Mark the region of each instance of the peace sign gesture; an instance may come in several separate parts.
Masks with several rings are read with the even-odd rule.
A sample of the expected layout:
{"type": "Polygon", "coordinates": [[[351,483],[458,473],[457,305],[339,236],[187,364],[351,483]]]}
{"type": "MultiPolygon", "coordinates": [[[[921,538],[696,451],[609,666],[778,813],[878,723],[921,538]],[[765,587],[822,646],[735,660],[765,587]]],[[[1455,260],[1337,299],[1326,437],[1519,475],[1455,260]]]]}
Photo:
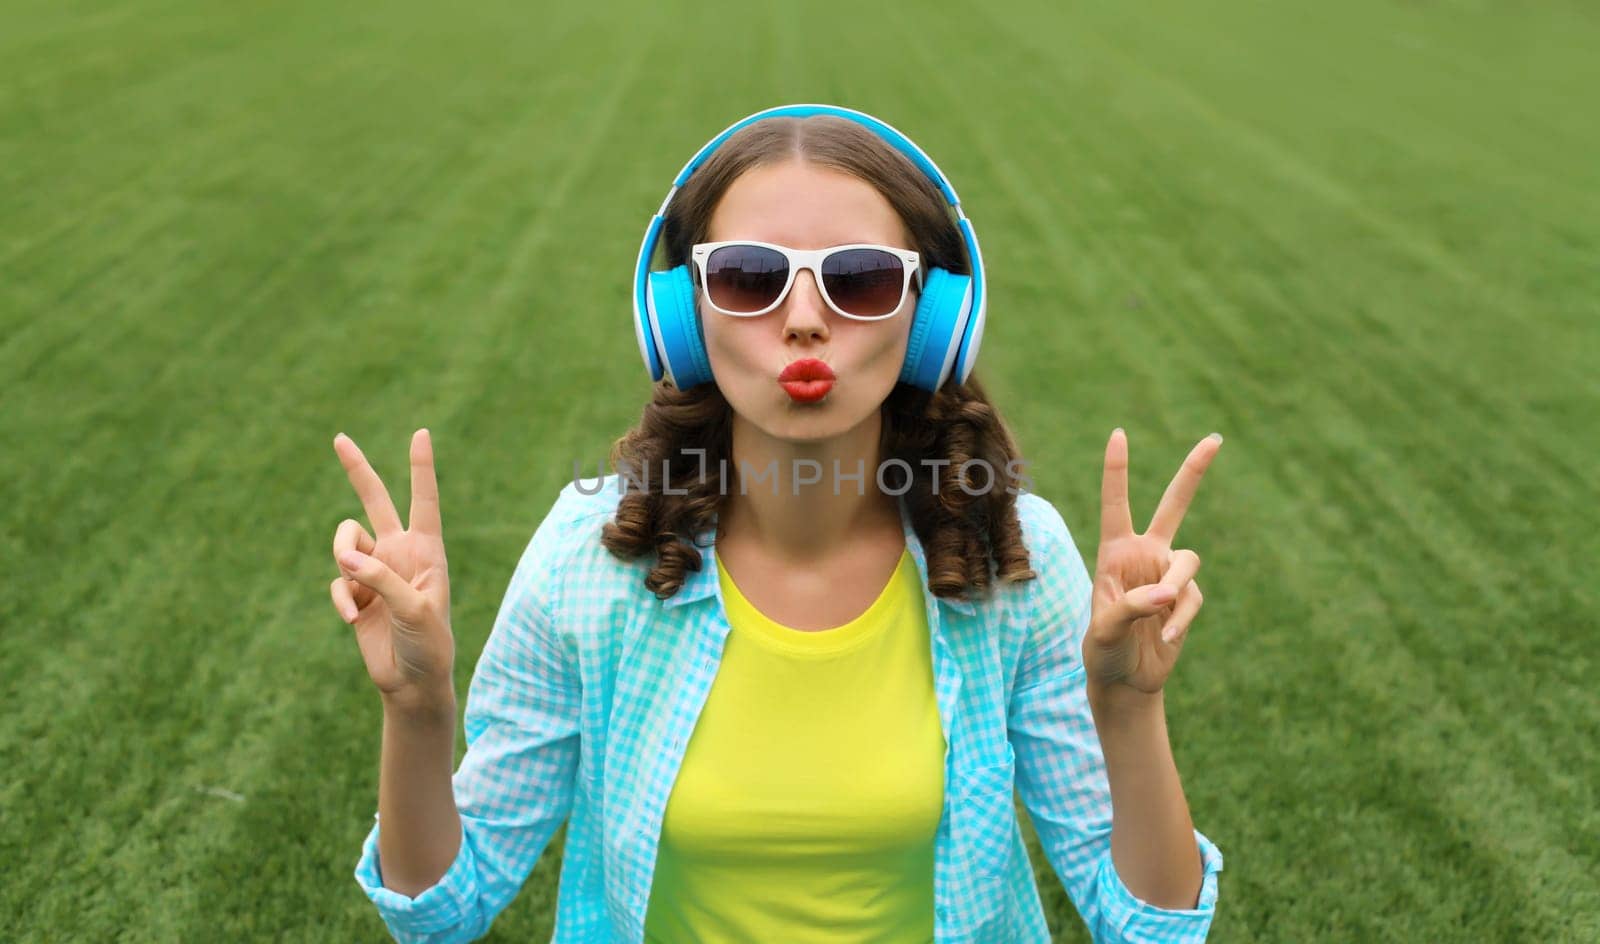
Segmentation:
{"type": "Polygon", "coordinates": [[[1221,445],[1221,435],[1213,433],[1194,447],[1167,488],[1144,534],[1134,534],[1128,500],[1128,453],[1125,433],[1119,428],[1112,433],[1106,449],[1102,489],[1101,536],[1096,560],[1090,625],[1081,649],[1088,682],[1103,691],[1122,685],[1149,695],[1161,690],[1180,653],[1188,627],[1203,601],[1195,576],[1201,561],[1191,549],[1172,550],[1172,541],[1203,476],[1221,445]]]}
{"type": "Polygon", "coordinates": [[[333,542],[334,559],[341,573],[329,586],[335,610],[352,626],[370,676],[386,702],[407,708],[435,710],[448,707],[454,696],[452,674],[454,646],[449,617],[449,588],[431,436],[425,428],[413,434],[410,452],[413,490],[409,530],[405,529],[387,489],[358,446],[342,433],[334,439],[334,449],[374,529],[369,534],[356,519],[347,518],[338,525],[333,542]]]}

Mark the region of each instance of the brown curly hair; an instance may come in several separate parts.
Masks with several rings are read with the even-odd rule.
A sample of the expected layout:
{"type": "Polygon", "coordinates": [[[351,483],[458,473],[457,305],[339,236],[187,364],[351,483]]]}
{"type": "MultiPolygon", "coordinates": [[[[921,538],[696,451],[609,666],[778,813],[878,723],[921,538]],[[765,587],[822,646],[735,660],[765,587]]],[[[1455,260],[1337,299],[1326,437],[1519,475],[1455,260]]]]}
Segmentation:
{"type": "MultiPolygon", "coordinates": [[[[1002,486],[1002,473],[1019,461],[1014,438],[973,372],[963,385],[952,377],[934,394],[899,381],[883,403],[880,460],[903,459],[904,463],[885,466],[884,489],[904,494],[912,524],[926,551],[929,588],[939,597],[967,599],[969,592],[988,592],[992,579],[1007,583],[1033,579],[1011,488],[1002,486]],[[961,475],[962,463],[983,459],[993,473],[989,483],[961,475]]],[[[615,441],[608,458],[628,479],[613,520],[604,524],[601,543],[614,555],[630,560],[655,550],[657,557],[645,580],[646,587],[663,600],[680,590],[687,570],[700,571],[704,559],[693,537],[710,526],[731,491],[721,478],[731,458],[732,409],[715,382],[680,391],[664,378],[655,388],[637,426],[615,441]],[[635,473],[643,469],[645,488],[635,473]]],[[[819,115],[802,118],[776,117],[753,122],[729,137],[694,173],[672,200],[661,232],[668,266],[687,265],[692,245],[704,240],[716,205],[733,180],[753,167],[797,158],[852,174],[879,189],[902,219],[925,266],[970,274],[965,244],[939,189],[907,158],[866,127],[843,117],[819,115]]]]}

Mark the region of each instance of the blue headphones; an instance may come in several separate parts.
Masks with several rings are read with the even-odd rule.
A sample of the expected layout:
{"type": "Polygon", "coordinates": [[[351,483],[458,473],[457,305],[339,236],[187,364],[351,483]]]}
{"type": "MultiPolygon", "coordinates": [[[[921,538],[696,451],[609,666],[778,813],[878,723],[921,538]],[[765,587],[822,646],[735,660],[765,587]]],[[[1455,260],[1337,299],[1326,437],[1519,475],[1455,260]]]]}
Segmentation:
{"type": "Polygon", "coordinates": [[[954,212],[967,249],[973,275],[958,275],[937,267],[926,270],[899,380],[931,392],[936,391],[952,375],[964,384],[977,358],[984,328],[986,297],[982,260],[977,238],[949,181],[921,149],[888,124],[859,111],[829,105],[799,104],[765,109],[736,122],[707,143],[682,169],[646,230],[637,261],[634,283],[635,336],[653,382],[668,377],[679,390],[714,381],[696,312],[694,284],[687,264],[663,272],[648,271],[670,201],[697,167],[728,137],[745,125],[770,117],[832,115],[856,121],[872,130],[909,159],[935,183],[954,212]]]}

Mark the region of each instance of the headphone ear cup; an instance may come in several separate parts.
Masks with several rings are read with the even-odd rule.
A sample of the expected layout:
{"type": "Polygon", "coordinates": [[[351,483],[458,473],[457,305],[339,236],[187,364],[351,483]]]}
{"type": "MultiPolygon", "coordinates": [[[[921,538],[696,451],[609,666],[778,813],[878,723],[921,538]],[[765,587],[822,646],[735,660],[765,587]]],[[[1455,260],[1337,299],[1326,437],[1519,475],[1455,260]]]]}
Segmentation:
{"type": "Polygon", "coordinates": [[[935,393],[949,376],[968,321],[971,303],[972,281],[970,276],[958,275],[936,267],[928,270],[916,310],[900,379],[920,389],[935,393]]]}
{"type": "Polygon", "coordinates": [[[694,305],[695,293],[688,267],[681,265],[669,270],[650,273],[648,299],[651,326],[666,375],[678,389],[685,390],[713,379],[694,305]]]}

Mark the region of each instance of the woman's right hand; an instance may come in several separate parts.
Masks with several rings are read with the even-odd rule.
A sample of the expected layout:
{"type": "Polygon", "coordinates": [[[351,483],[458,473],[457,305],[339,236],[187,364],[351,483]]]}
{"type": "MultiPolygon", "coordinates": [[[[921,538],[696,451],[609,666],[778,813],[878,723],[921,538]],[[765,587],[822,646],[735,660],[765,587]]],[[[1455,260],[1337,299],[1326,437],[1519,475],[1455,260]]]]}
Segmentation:
{"type": "Polygon", "coordinates": [[[347,623],[352,623],[369,675],[386,702],[410,709],[453,709],[453,639],[449,619],[449,586],[430,433],[420,428],[411,440],[412,496],[409,531],[404,529],[386,488],[355,443],[342,433],[334,438],[334,448],[375,530],[369,535],[357,520],[347,518],[338,525],[332,545],[340,575],[329,586],[334,606],[347,623]]]}

